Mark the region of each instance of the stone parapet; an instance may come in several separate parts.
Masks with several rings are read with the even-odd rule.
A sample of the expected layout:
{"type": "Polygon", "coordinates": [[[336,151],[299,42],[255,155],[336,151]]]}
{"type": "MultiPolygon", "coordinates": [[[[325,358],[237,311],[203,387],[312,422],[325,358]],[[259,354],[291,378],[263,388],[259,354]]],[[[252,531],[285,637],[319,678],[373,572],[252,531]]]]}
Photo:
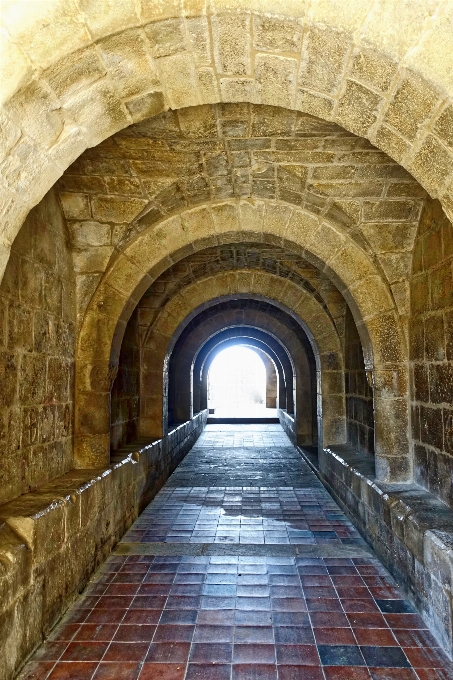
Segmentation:
{"type": "Polygon", "coordinates": [[[162,439],[150,443],[142,442],[130,445],[116,452],[109,468],[94,470],[74,470],[51,482],[0,507],[0,679],[5,680],[13,678],[24,662],[49,633],[124,533],[159,490],[193,445],[206,424],[207,411],[201,411],[191,420],[178,426],[162,439]]]}
{"type": "Polygon", "coordinates": [[[416,484],[386,484],[375,481],[372,473],[371,456],[355,455],[346,447],[331,447],[321,451],[317,467],[310,456],[304,456],[340,505],[349,515],[366,540],[406,592],[449,656],[453,657],[453,511],[435,496],[416,484]]]}
{"type": "Polygon", "coordinates": [[[297,438],[295,422],[294,417],[288,413],[285,409],[278,409],[277,413],[280,423],[288,437],[293,444],[297,446],[296,440],[297,438]]]}

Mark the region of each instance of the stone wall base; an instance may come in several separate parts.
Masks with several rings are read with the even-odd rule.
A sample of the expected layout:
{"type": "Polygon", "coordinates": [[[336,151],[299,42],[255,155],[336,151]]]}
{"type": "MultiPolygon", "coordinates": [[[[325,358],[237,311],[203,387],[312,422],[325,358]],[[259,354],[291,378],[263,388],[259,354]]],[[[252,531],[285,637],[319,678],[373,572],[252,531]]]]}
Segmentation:
{"type": "Polygon", "coordinates": [[[141,443],[130,445],[115,453],[110,468],[98,470],[75,470],[51,482],[0,507],[0,680],[10,680],[48,634],[86,585],[92,574],[106,558],[121,537],[156,494],[196,441],[206,424],[207,411],[202,411],[191,420],[179,426],[162,439],[149,444],[141,443]]]}
{"type": "Polygon", "coordinates": [[[283,409],[278,409],[277,413],[280,423],[293,445],[297,447],[297,437],[294,417],[287,413],[287,411],[283,409]]]}
{"type": "Polygon", "coordinates": [[[360,471],[360,465],[368,466],[367,462],[358,462],[357,469],[352,462],[331,448],[327,448],[320,453],[318,465],[314,466],[309,456],[304,456],[328,489],[406,593],[450,658],[453,654],[453,511],[435,496],[415,484],[385,484],[375,482],[368,471],[360,471]]]}

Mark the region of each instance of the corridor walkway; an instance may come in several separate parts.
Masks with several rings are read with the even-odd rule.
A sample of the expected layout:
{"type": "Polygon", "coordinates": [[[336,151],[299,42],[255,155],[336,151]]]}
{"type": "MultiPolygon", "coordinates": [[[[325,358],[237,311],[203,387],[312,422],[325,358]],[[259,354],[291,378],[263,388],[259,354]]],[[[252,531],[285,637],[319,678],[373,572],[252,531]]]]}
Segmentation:
{"type": "Polygon", "coordinates": [[[299,455],[279,425],[210,425],[168,482],[127,533],[69,613],[23,671],[22,679],[197,680],[445,680],[453,678],[453,668],[424,624],[389,575],[299,455]]]}

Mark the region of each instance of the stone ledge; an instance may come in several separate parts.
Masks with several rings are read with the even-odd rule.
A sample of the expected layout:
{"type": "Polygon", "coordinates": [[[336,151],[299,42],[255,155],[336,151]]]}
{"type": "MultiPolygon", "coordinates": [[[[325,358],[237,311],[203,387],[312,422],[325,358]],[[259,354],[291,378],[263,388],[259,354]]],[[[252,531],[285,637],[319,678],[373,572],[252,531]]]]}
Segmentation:
{"type": "Polygon", "coordinates": [[[0,507],[0,663],[2,680],[12,679],[28,657],[50,631],[142,510],[151,500],[196,441],[206,422],[207,410],[196,415],[192,420],[177,427],[164,438],[151,443],[141,442],[128,446],[114,456],[110,467],[100,470],[75,470],[0,507]]]}
{"type": "Polygon", "coordinates": [[[341,506],[351,518],[356,526],[398,582],[405,590],[449,656],[453,656],[453,511],[435,496],[414,484],[386,484],[376,482],[372,476],[368,477],[363,470],[371,470],[369,457],[355,454],[347,447],[330,447],[321,451],[317,465],[300,449],[301,453],[341,506]]]}

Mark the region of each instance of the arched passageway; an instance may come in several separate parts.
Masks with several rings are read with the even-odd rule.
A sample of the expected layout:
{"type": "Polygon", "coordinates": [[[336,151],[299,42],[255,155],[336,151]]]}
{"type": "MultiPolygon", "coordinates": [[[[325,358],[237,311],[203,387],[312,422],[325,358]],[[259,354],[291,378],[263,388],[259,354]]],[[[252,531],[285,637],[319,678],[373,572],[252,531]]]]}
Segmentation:
{"type": "Polygon", "coordinates": [[[259,350],[251,349],[244,345],[224,349],[213,359],[208,369],[207,384],[207,392],[209,413],[219,417],[235,418],[259,416],[265,417],[267,390],[267,368],[259,350]]]}
{"type": "MultiPolygon", "coordinates": [[[[439,642],[414,632],[390,636],[391,616],[416,616],[380,607],[407,607],[385,581],[377,598],[358,563],[322,565],[336,590],[335,567],[353,568],[385,621],[385,649],[398,648],[415,670],[406,672],[398,652],[386,651],[373,667],[351,623],[355,643],[334,644],[311,625],[322,680],[331,680],[334,666],[324,662],[335,647],[355,648],[352,674],[382,676],[384,665],[415,680],[446,662],[436,646],[453,651],[452,319],[453,315],[452,101],[451,0],[415,2],[368,0],[358,3],[227,0],[84,2],[49,0],[37,3],[2,3],[0,214],[0,565],[0,666],[11,680],[128,529],[176,470],[161,498],[174,495],[174,509],[189,493],[203,509],[225,487],[241,486],[240,500],[228,491],[226,512],[250,519],[259,502],[280,508],[284,520],[271,515],[292,546],[289,505],[298,502],[298,521],[309,523],[294,488],[320,490],[315,473],[397,580],[439,642]],[[242,343],[261,355],[273,374],[272,401],[281,425],[245,434],[206,430],[209,370],[218,353],[242,343]],[[233,450],[230,463],[216,448],[252,442],[249,463],[233,450]],[[268,447],[269,479],[257,447],[268,447]],[[193,491],[168,491],[184,478],[193,491]],[[194,455],[200,456],[201,469],[189,469],[194,455]],[[285,464],[299,471],[286,478],[285,464]]],[[[104,640],[79,643],[86,621],[71,622],[73,634],[48,677],[58,678],[76,647],[99,655],[104,640]]],[[[169,564],[175,549],[164,530],[160,556],[148,554],[148,565],[169,564]]],[[[278,648],[270,674],[291,677],[304,663],[282,663],[278,648]]],[[[103,656],[78,669],[96,679],[112,669],[103,656]]],[[[107,586],[113,591],[130,565],[147,563],[117,555],[118,579],[107,586]]],[[[230,663],[239,679],[248,673],[232,648],[230,663]]],[[[313,543],[301,544],[290,560],[308,560],[313,543]]],[[[188,659],[187,680],[199,672],[200,657],[188,659]]],[[[212,575],[220,562],[203,553],[207,570],[212,575]]],[[[229,557],[240,559],[241,530],[229,557]]],[[[111,648],[126,651],[127,640],[115,639],[111,648]]],[[[147,674],[144,668],[124,667],[120,672],[147,674]]],[[[270,612],[280,596],[269,590],[270,612]]],[[[311,586],[299,579],[307,603],[311,586]]],[[[187,546],[178,565],[191,562],[187,546]]],[[[117,634],[131,633],[122,618],[117,634]]],[[[334,521],[318,509],[320,524],[334,521]]]]}

